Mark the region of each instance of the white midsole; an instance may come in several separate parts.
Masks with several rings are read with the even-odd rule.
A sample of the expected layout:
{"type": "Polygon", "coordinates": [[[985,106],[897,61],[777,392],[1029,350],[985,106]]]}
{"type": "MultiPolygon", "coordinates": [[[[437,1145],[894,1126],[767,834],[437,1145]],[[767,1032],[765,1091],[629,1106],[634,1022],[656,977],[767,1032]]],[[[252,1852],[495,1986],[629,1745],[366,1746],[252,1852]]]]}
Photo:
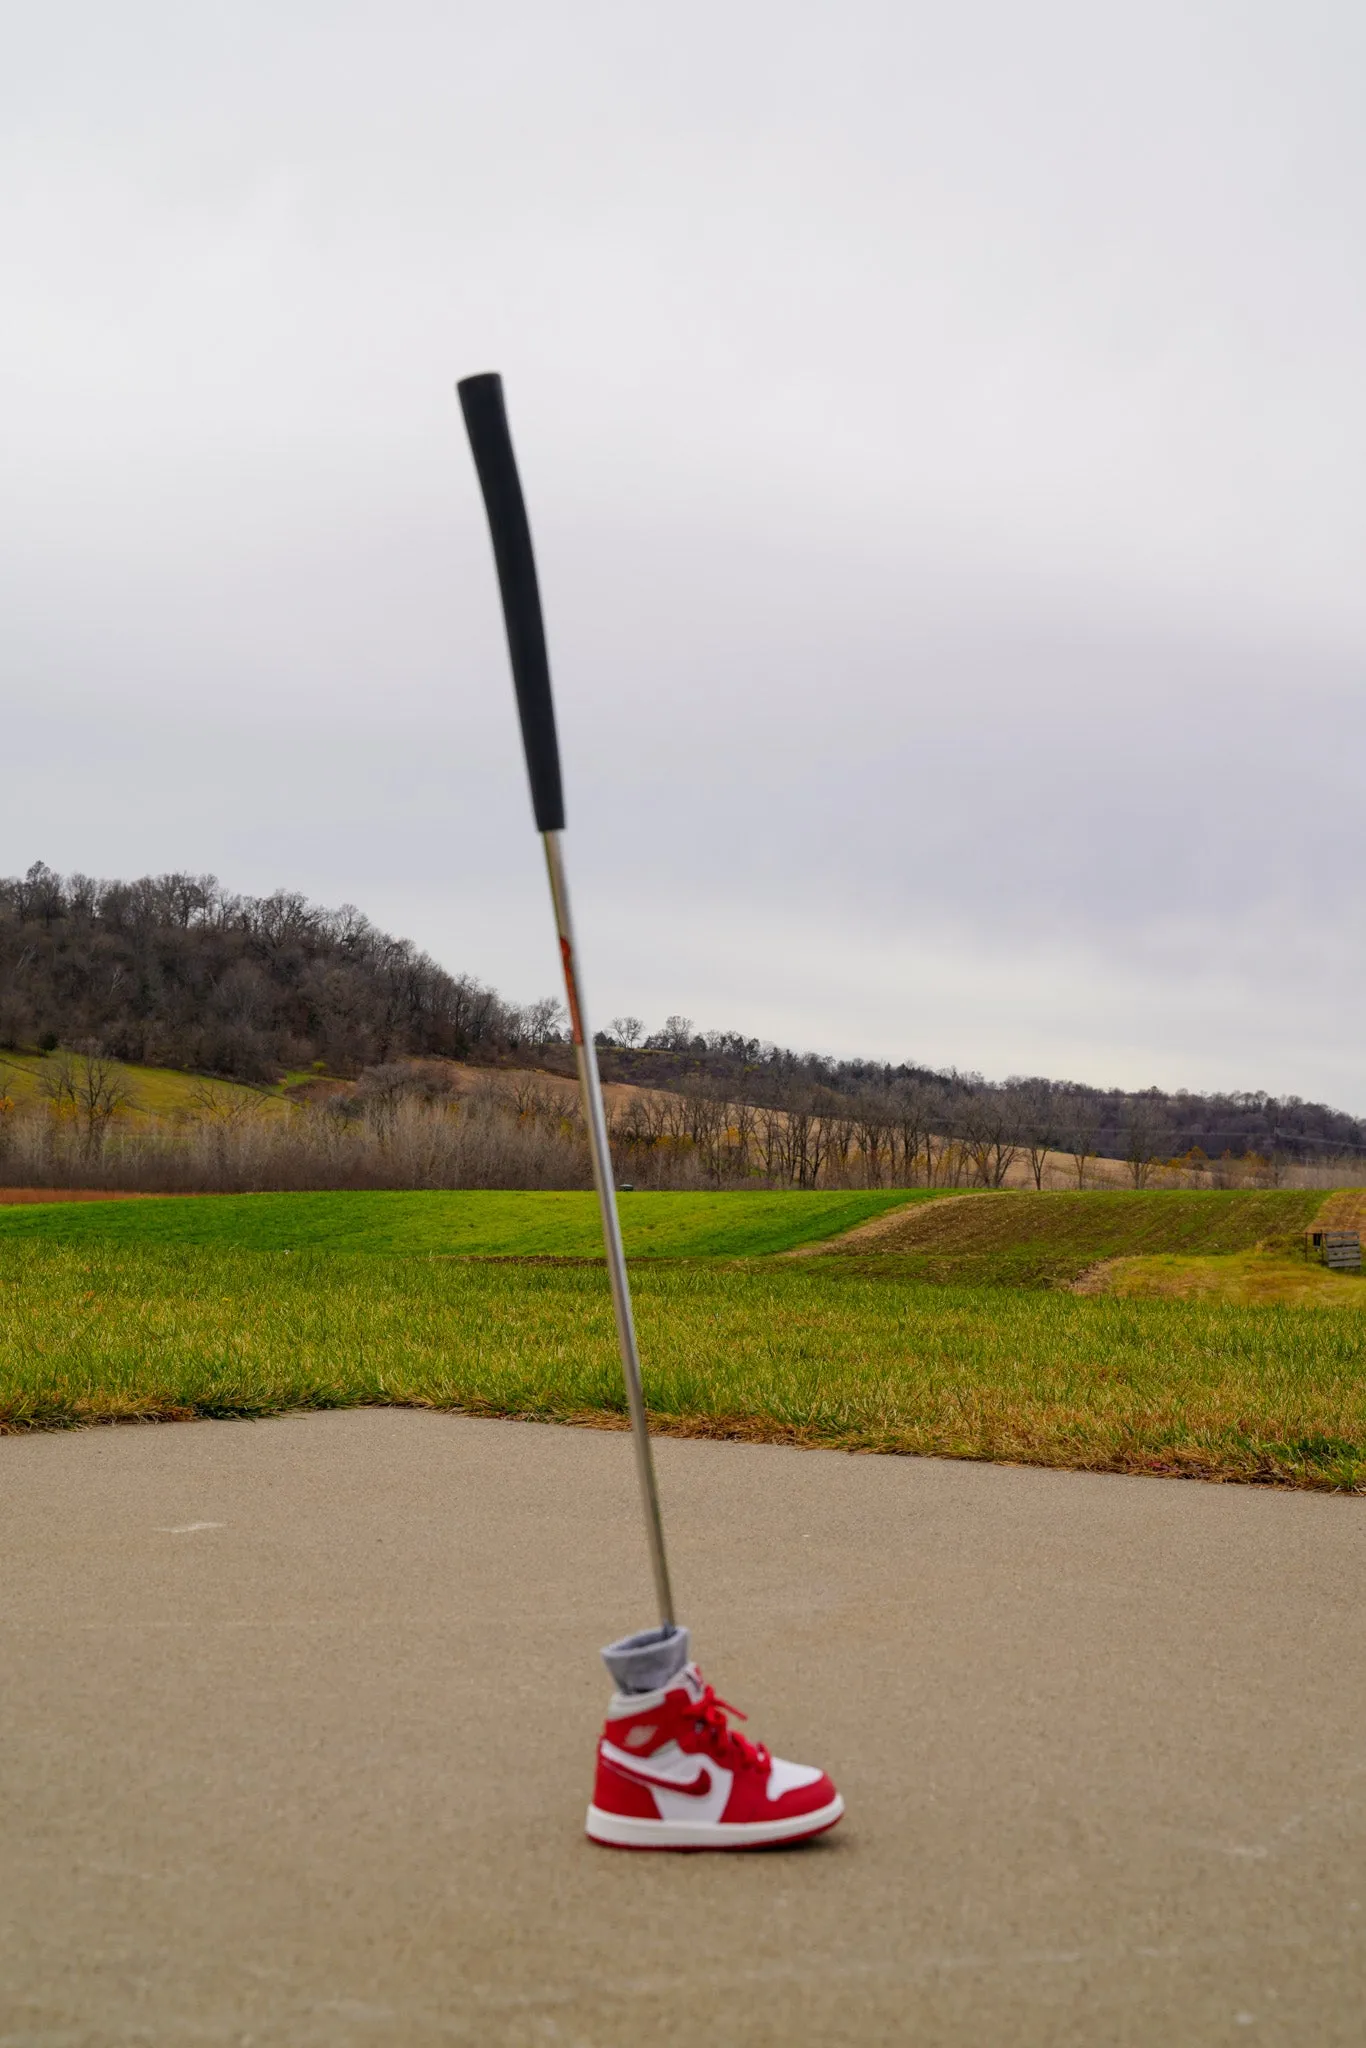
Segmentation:
{"type": "Polygon", "coordinates": [[[678,1848],[742,1848],[778,1842],[814,1833],[833,1825],[844,1813],[844,1802],[839,1794],[825,1806],[804,1814],[767,1821],[744,1823],[700,1822],[672,1822],[612,1814],[593,1806],[588,1809],[586,1831],[592,1839],[612,1846],[678,1848]]]}

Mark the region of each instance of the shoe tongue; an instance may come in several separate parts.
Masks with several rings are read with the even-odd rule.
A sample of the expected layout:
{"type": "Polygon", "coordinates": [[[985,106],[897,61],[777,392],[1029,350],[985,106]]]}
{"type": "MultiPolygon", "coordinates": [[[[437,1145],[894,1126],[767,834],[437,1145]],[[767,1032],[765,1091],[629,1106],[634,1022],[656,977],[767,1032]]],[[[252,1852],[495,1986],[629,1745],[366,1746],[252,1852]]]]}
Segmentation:
{"type": "Polygon", "coordinates": [[[706,1686],[696,1663],[688,1663],[670,1683],[669,1689],[673,1690],[681,1686],[686,1689],[691,1699],[696,1701],[702,1698],[706,1686]]]}

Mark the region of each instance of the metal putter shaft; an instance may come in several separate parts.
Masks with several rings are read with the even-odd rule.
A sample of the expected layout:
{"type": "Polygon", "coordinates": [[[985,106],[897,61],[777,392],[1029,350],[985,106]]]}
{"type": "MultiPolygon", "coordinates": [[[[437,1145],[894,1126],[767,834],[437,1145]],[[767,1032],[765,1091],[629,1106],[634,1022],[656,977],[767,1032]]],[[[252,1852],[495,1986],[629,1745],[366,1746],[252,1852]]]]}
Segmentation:
{"type": "Polygon", "coordinates": [[[457,387],[490,526],[536,825],[542,836],[559,943],[578,1076],[603,1227],[607,1263],[660,1622],[671,1628],[675,1619],[642,1384],[597,1057],[581,993],[562,847],[564,805],[549,668],[531,537],[508,424],[500,375],[489,372],[462,380],[457,387]]]}

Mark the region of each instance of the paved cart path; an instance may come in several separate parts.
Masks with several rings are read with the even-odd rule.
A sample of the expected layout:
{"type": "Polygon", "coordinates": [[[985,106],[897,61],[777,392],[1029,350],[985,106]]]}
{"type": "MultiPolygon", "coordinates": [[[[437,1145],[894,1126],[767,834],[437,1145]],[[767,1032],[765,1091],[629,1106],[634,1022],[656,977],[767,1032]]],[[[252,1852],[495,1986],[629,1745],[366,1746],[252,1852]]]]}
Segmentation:
{"type": "Polygon", "coordinates": [[[1188,1484],[673,1441],[658,1446],[678,1578],[708,1671],[778,1752],[827,1762],[848,1798],[849,1820],[821,1845],[738,1858],[629,1856],[593,1848],[579,1836],[603,1688],[594,1646],[647,1615],[628,1441],[619,1435],[387,1411],[0,1440],[0,2044],[512,2045],[723,2044],[1360,2042],[1366,1973],[1366,1502],[1188,1484]]]}

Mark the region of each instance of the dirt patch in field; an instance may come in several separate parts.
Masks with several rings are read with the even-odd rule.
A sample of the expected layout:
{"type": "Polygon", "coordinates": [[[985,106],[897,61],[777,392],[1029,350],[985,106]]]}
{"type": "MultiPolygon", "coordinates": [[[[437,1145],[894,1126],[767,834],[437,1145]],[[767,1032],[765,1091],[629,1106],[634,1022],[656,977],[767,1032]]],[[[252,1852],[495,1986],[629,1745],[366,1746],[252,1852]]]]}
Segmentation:
{"type": "Polygon", "coordinates": [[[1067,1284],[1070,1292],[1083,1296],[1099,1296],[1112,1292],[1116,1281],[1121,1271],[1130,1267],[1136,1262],[1133,1256],[1122,1256],[1096,1262],[1067,1284]]]}
{"type": "Polygon", "coordinates": [[[0,1188],[0,1205],[39,1203],[61,1203],[93,1201],[139,1200],[153,1198],[143,1191],[100,1189],[77,1189],[54,1187],[26,1188],[25,1187],[0,1188]]]}
{"type": "Polygon", "coordinates": [[[833,1252],[895,1250],[901,1248],[900,1228],[912,1210],[919,1213],[944,1201],[967,1199],[960,1190],[945,1190],[943,1194],[914,1202],[875,1218],[833,1238],[797,1247],[777,1256],[787,1259],[808,1258],[833,1252]]]}
{"type": "MultiPolygon", "coordinates": [[[[1313,1192],[1257,1191],[1026,1193],[1000,1190],[923,1203],[880,1220],[875,1241],[845,1239],[821,1248],[837,1256],[867,1256],[871,1263],[894,1254],[905,1276],[943,1283],[1037,1287],[1072,1285],[1113,1260],[1152,1254],[1208,1255],[1249,1251],[1272,1241],[1287,1249],[1315,1217],[1322,1197],[1313,1192]]],[[[1111,1291],[1102,1279],[1085,1291],[1111,1291]]]]}

